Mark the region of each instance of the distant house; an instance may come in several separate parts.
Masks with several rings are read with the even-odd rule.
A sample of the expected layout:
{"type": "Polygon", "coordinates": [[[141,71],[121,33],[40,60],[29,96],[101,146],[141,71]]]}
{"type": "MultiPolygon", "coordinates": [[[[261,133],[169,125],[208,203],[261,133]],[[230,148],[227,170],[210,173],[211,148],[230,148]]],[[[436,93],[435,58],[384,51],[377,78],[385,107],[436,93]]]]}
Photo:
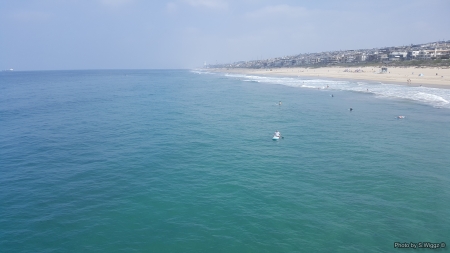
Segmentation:
{"type": "Polygon", "coordinates": [[[337,56],[332,56],[327,58],[327,62],[330,64],[338,64],[340,62],[340,58],[337,56]]]}
{"type": "Polygon", "coordinates": [[[441,49],[439,50],[436,49],[434,53],[434,57],[437,59],[449,59],[450,55],[450,50],[441,49]]]}
{"type": "Polygon", "coordinates": [[[315,58],[311,58],[310,61],[311,64],[316,64],[320,63],[321,59],[317,57],[313,57],[315,58]]]}
{"type": "Polygon", "coordinates": [[[394,51],[390,53],[388,57],[390,61],[397,61],[406,59],[406,58],[408,54],[407,52],[401,51],[394,51]]]}
{"type": "Polygon", "coordinates": [[[400,61],[401,59],[401,57],[399,56],[392,56],[394,57],[389,57],[389,59],[387,60],[392,61],[400,61]]]}
{"type": "Polygon", "coordinates": [[[421,60],[430,60],[431,58],[431,54],[426,50],[421,50],[417,56],[416,55],[416,59],[421,60]]]}
{"type": "Polygon", "coordinates": [[[366,57],[367,61],[378,61],[378,54],[376,53],[372,54],[370,54],[366,57]]]}
{"type": "Polygon", "coordinates": [[[377,56],[377,60],[380,61],[387,61],[389,59],[388,55],[383,53],[384,54],[378,54],[377,56]]]}
{"type": "Polygon", "coordinates": [[[352,55],[348,55],[344,56],[344,62],[346,63],[350,63],[355,61],[355,57],[352,55]]]}
{"type": "Polygon", "coordinates": [[[357,54],[356,57],[356,61],[361,62],[362,62],[366,61],[367,57],[366,54],[362,53],[364,54],[357,54]]]}
{"type": "Polygon", "coordinates": [[[420,51],[416,50],[412,50],[414,51],[409,51],[407,54],[407,58],[408,60],[412,60],[416,58],[420,51]]]}

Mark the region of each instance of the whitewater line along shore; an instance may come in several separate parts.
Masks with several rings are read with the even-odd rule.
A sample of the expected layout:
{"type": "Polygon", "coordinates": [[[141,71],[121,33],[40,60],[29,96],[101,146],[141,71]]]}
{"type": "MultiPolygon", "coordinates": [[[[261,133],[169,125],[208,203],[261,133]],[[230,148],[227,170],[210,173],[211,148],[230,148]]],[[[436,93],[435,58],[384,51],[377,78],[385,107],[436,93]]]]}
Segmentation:
{"type": "Polygon", "coordinates": [[[263,76],[303,77],[306,77],[318,79],[322,78],[343,79],[351,80],[368,81],[386,83],[400,84],[412,86],[420,86],[450,89],[450,68],[446,68],[400,67],[388,67],[384,69],[376,67],[351,67],[333,67],[311,68],[301,68],[298,67],[294,68],[255,69],[245,68],[222,68],[208,69],[208,71],[215,72],[263,76]]]}

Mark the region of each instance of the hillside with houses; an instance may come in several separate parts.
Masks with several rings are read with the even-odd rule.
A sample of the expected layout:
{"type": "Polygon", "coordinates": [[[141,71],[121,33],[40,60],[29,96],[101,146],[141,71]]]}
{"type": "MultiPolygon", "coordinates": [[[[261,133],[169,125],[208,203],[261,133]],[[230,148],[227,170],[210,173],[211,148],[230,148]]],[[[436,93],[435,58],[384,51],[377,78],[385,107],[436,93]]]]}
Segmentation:
{"type": "Polygon", "coordinates": [[[412,44],[408,46],[401,46],[380,48],[337,51],[333,51],[317,53],[308,53],[274,58],[262,60],[242,61],[225,64],[205,65],[204,68],[255,68],[259,69],[263,68],[300,67],[344,66],[355,65],[372,65],[376,64],[389,65],[425,65],[450,66],[450,40],[446,41],[441,41],[423,44],[412,44]]]}

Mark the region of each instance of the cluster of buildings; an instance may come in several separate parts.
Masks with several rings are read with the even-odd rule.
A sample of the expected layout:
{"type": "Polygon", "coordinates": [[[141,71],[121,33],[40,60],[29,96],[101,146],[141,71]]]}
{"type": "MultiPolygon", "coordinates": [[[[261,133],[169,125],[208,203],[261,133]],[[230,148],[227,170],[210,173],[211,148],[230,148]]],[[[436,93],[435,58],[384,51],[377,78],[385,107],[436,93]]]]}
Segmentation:
{"type": "Polygon", "coordinates": [[[406,46],[379,48],[355,50],[338,51],[315,53],[309,53],[262,60],[243,61],[227,64],[206,65],[205,67],[220,68],[266,68],[289,67],[325,66],[332,65],[373,62],[376,63],[386,63],[400,61],[404,61],[421,60],[426,61],[439,59],[450,60],[450,40],[447,41],[441,41],[423,44],[419,44],[406,46]]]}

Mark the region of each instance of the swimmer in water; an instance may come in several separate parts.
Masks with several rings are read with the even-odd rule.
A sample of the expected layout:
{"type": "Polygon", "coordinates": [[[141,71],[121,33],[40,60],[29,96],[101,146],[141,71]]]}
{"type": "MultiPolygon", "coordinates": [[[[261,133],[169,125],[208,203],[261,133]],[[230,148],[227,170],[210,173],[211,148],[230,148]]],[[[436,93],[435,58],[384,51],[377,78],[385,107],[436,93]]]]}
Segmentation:
{"type": "Polygon", "coordinates": [[[279,105],[282,105],[281,101],[279,101],[279,105]]]}
{"type": "Polygon", "coordinates": [[[349,111],[352,111],[354,109],[350,108],[349,111]]]}

